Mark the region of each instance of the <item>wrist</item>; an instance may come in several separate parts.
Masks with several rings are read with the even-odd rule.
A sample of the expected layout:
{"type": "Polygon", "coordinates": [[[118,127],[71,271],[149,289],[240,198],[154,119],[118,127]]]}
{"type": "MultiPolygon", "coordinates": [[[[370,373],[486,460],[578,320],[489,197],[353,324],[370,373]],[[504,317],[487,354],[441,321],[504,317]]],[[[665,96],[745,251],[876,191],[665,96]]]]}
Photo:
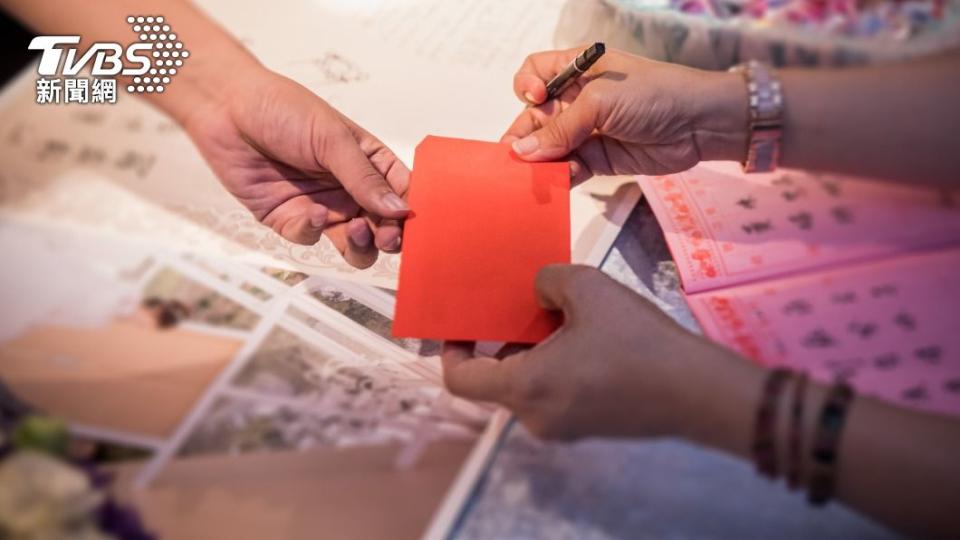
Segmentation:
{"type": "Polygon", "coordinates": [[[245,85],[249,85],[269,71],[239,43],[230,38],[225,37],[191,47],[189,60],[181,69],[167,91],[162,94],[151,94],[143,96],[149,101],[169,115],[188,131],[193,119],[197,117],[207,117],[209,111],[224,108],[229,98],[245,85]]]}
{"type": "Polygon", "coordinates": [[[688,396],[681,411],[684,416],[680,424],[681,429],[678,435],[692,442],[740,456],[749,456],[755,412],[760,399],[765,373],[761,367],[724,348],[704,340],[698,340],[699,347],[692,354],[689,369],[688,396]]]}
{"type": "Polygon", "coordinates": [[[706,161],[714,160],[743,161],[746,155],[749,137],[749,117],[747,88],[741,75],[727,72],[705,72],[700,83],[695,87],[693,95],[694,127],[694,134],[700,153],[700,159],[706,161]]]}

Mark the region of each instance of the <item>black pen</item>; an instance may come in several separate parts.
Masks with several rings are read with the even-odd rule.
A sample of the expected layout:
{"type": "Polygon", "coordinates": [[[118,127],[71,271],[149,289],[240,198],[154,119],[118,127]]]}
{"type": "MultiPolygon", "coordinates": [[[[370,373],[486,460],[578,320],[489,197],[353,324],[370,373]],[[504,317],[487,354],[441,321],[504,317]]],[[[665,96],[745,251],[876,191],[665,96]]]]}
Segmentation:
{"type": "Polygon", "coordinates": [[[580,54],[561,72],[546,84],[547,94],[547,100],[555,99],[595,63],[605,52],[605,45],[601,42],[597,42],[580,54]]]}

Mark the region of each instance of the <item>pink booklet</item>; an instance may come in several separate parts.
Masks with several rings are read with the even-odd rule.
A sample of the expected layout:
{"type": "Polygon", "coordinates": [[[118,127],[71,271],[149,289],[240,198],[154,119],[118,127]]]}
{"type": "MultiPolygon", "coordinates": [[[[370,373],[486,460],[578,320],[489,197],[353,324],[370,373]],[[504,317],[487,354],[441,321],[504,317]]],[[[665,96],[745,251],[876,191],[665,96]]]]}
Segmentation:
{"type": "Polygon", "coordinates": [[[677,264],[690,307],[707,336],[762,364],[804,369],[820,380],[846,379],[863,393],[925,410],[960,414],[960,191],[948,192],[845,177],[788,171],[758,175],[743,175],[734,165],[710,163],[676,175],[638,179],[665,233],[666,241],[677,264]]]}

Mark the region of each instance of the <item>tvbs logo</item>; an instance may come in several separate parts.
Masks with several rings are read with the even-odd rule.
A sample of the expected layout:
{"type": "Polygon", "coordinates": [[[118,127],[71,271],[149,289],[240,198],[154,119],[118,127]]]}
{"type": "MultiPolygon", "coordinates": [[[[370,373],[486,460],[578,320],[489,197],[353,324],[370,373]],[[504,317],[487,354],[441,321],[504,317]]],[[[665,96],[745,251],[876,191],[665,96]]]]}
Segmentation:
{"type": "Polygon", "coordinates": [[[137,37],[137,41],[125,47],[118,43],[95,42],[82,52],[78,47],[81,37],[74,35],[38,36],[31,41],[29,49],[42,51],[38,68],[37,103],[116,103],[116,77],[129,77],[126,90],[131,93],[163,93],[190,54],[162,16],[129,16],[126,20],[137,37]],[[87,67],[92,79],[76,77],[87,67]]]}

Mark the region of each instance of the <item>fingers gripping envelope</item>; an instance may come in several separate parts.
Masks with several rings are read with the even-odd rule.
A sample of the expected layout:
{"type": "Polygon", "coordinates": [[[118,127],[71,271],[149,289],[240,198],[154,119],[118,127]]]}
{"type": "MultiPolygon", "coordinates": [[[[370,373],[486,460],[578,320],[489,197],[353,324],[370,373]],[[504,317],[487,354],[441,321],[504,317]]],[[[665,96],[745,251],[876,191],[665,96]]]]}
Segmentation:
{"type": "Polygon", "coordinates": [[[408,202],[412,212],[405,225],[396,312],[393,330],[395,336],[451,340],[503,341],[535,344],[550,334],[562,321],[561,315],[541,308],[534,289],[536,273],[546,264],[570,262],[570,234],[569,167],[567,163],[531,163],[522,161],[504,144],[428,136],[417,146],[408,202]]]}

